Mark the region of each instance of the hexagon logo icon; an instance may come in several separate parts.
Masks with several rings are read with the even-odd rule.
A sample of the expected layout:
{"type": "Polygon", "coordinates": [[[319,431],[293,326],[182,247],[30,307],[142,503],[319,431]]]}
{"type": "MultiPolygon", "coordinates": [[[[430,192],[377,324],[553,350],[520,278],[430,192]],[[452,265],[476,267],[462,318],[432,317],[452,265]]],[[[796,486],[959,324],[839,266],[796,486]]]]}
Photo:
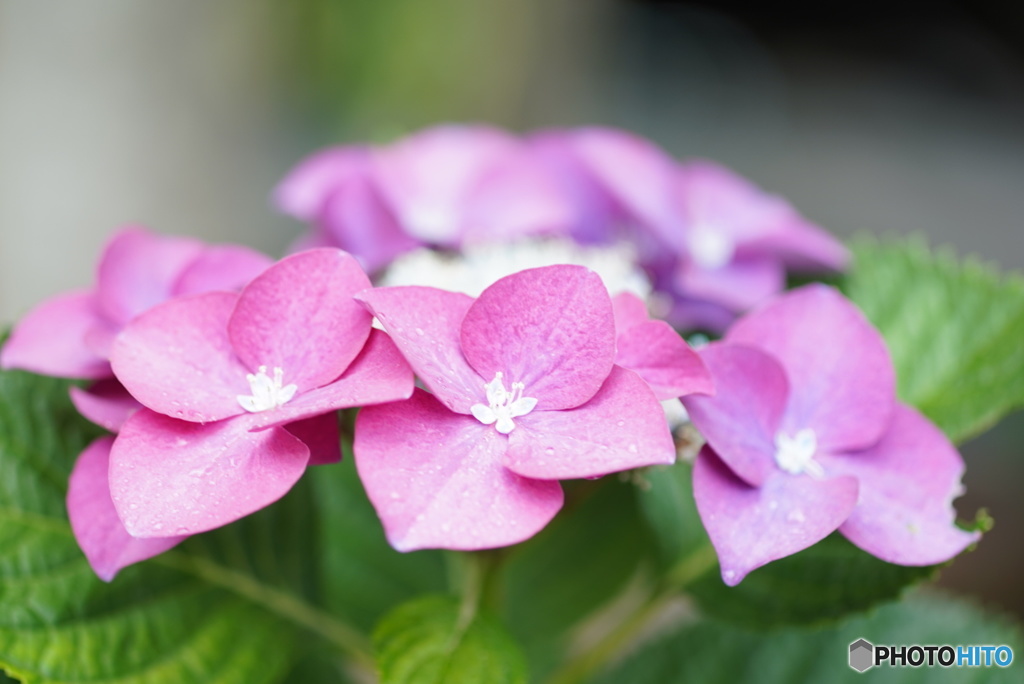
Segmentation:
{"type": "Polygon", "coordinates": [[[862,673],[873,666],[873,645],[865,639],[861,638],[849,645],[849,666],[853,669],[862,673]]]}

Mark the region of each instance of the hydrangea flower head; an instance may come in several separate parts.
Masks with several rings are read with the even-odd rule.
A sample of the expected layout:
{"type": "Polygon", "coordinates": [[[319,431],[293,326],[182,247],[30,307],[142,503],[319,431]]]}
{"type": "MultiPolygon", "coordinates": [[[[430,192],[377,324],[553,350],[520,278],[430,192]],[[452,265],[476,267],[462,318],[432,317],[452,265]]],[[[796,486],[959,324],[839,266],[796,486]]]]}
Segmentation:
{"type": "Polygon", "coordinates": [[[880,335],[854,306],[828,286],[810,285],[781,296],[735,323],[723,341],[700,350],[717,384],[715,397],[689,396],[682,399],[693,422],[708,441],[694,465],[694,492],[699,513],[717,551],[724,581],[733,586],[755,568],[813,545],[837,529],[855,544],[883,560],[908,565],[926,565],[946,561],[977,539],[978,534],[957,529],[951,501],[961,492],[962,459],[937,428],[911,408],[896,403],[891,359],[880,335]]]}
{"type": "Polygon", "coordinates": [[[427,287],[390,287],[366,291],[359,296],[383,324],[430,392],[417,390],[410,400],[363,409],[356,422],[355,454],[358,471],[394,548],[405,551],[421,548],[479,549],[512,544],[532,536],[550,520],[563,503],[559,479],[594,477],[617,471],[675,460],[673,443],[656,396],[638,374],[615,365],[615,325],[611,301],[599,277],[584,267],[560,265],[522,271],[498,280],[477,298],[427,287]]]}
{"type": "Polygon", "coordinates": [[[60,377],[98,379],[112,376],[108,361],[113,338],[132,318],[158,303],[174,297],[214,290],[237,290],[269,266],[272,259],[245,247],[230,245],[206,245],[197,239],[157,235],[143,228],[132,227],[119,230],[107,244],[101,255],[94,288],[59,295],[43,302],[21,320],[0,352],[0,368],[17,368],[60,377]]]}
{"type": "Polygon", "coordinates": [[[111,362],[119,380],[144,407],[126,421],[113,445],[110,458],[110,490],[118,513],[132,537],[155,537],[192,534],[217,527],[272,503],[289,490],[310,462],[311,446],[284,427],[341,408],[407,398],[412,389],[412,373],[387,335],[370,329],[370,315],[351,297],[370,283],[353,258],[340,250],[324,248],[297,254],[276,263],[237,294],[217,292],[170,300],[134,319],[116,339],[111,362]]]}

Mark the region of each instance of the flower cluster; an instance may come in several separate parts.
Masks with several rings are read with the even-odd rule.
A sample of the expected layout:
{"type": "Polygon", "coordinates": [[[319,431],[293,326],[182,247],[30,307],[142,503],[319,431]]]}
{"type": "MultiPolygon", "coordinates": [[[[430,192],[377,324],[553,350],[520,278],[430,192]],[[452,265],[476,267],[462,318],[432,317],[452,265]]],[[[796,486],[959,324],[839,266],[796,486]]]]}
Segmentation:
{"type": "Polygon", "coordinates": [[[417,249],[463,250],[536,238],[570,240],[583,246],[629,246],[636,260],[665,302],[665,317],[677,328],[721,331],[739,314],[783,289],[786,268],[815,271],[842,270],[849,256],[841,244],[802,217],[786,200],[766,193],[727,169],[707,161],[677,162],[651,143],[626,132],[599,128],[544,132],[521,139],[485,126],[445,126],[425,130],[383,147],[339,147],[317,153],[298,165],[276,190],[275,200],[280,209],[314,226],[299,245],[334,245],[355,254],[371,273],[383,268],[399,255],[417,249]]]}
{"type": "Polygon", "coordinates": [[[917,565],[949,560],[979,536],[955,527],[951,501],[958,493],[963,461],[934,425],[895,399],[893,370],[882,338],[850,303],[824,285],[781,294],[785,266],[840,268],[846,251],[784,203],[709,162],[677,164],[648,143],[621,132],[598,129],[544,134],[521,140],[491,129],[446,127],[427,131],[384,148],[341,148],[314,155],[291,174],[276,192],[280,207],[315,224],[300,250],[276,262],[242,247],[216,247],[128,228],[111,239],[100,260],[96,288],[49,299],[23,319],[0,352],[0,366],[95,381],[89,389],[70,389],[81,414],[116,434],[95,441],[78,457],[66,500],[75,536],[98,576],[110,581],[120,569],[265,507],[286,494],[310,465],[328,465],[341,459],[337,410],[359,408],[353,439],[355,466],[392,546],[401,551],[425,548],[484,549],[519,543],[540,531],[563,506],[562,481],[676,462],[676,447],[661,402],[681,400],[707,444],[694,463],[694,495],[729,585],[765,563],[808,547],[837,529],[863,549],[890,562],[917,565]],[[628,287],[585,266],[564,263],[490,271],[471,294],[422,285],[373,285],[368,276],[414,248],[457,250],[535,235],[570,237],[580,246],[610,244],[637,261],[598,270],[632,282],[637,265],[671,301],[666,318],[719,329],[753,305],[761,305],[729,328],[722,340],[695,351],[666,320],[650,316],[645,287],[628,287]]]}

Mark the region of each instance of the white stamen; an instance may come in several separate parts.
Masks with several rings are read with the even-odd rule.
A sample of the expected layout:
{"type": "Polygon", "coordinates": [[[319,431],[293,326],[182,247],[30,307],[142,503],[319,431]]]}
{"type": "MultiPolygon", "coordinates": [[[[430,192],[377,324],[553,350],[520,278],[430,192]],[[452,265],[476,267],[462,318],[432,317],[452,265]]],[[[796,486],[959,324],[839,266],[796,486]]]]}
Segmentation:
{"type": "Polygon", "coordinates": [[[696,226],[689,236],[688,242],[694,261],[700,266],[706,269],[712,270],[720,268],[726,265],[732,260],[735,250],[735,246],[732,240],[720,231],[709,227],[696,226]]]}
{"type": "Polygon", "coordinates": [[[238,395],[237,399],[240,405],[248,412],[255,413],[275,408],[288,402],[296,393],[297,387],[294,383],[283,387],[283,370],[277,366],[273,370],[273,378],[268,376],[266,366],[259,366],[257,374],[246,374],[252,394],[251,396],[238,395]]]}
{"type": "Polygon", "coordinates": [[[813,458],[817,450],[816,433],[811,429],[802,429],[792,437],[780,431],[774,438],[776,448],[775,459],[777,464],[782,470],[794,474],[806,473],[812,477],[819,478],[824,477],[824,468],[813,458]]]}
{"type": "Polygon", "coordinates": [[[499,371],[490,383],[485,384],[486,395],[489,405],[476,404],[471,407],[471,414],[485,425],[495,424],[497,431],[503,434],[508,434],[516,427],[513,419],[530,413],[537,406],[537,398],[523,397],[524,384],[520,382],[512,382],[511,391],[506,390],[503,381],[503,373],[499,371]]]}

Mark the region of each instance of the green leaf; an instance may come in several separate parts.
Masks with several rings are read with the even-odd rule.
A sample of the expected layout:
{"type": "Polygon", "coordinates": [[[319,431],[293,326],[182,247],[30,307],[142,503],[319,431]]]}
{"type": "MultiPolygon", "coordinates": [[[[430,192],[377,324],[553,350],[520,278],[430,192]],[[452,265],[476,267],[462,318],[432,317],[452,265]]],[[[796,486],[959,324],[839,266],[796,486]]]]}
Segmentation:
{"type": "Polygon", "coordinates": [[[316,537],[311,488],[305,480],[278,504],[216,532],[192,538],[176,549],[149,562],[125,569],[110,585],[96,579],[73,539],[64,508],[67,478],[75,458],[97,431],[75,415],[67,396],[68,383],[18,372],[0,372],[0,548],[0,669],[28,684],[52,682],[238,682],[248,684],[279,681],[295,658],[297,642],[309,640],[307,629],[336,643],[359,641],[341,624],[309,607],[317,596],[316,575],[309,563],[316,537]]]}
{"type": "Polygon", "coordinates": [[[897,371],[899,397],[918,408],[945,431],[953,441],[960,442],[983,431],[1011,411],[1024,405],[1024,384],[1013,380],[1024,376],[1024,280],[1019,274],[1001,275],[994,268],[975,259],[958,260],[949,250],[931,251],[918,240],[883,244],[865,238],[854,243],[855,266],[842,287],[881,331],[890,348],[897,371]]]}
{"type": "Polygon", "coordinates": [[[566,483],[567,501],[565,509],[537,536],[511,550],[503,568],[504,594],[502,598],[502,611],[511,632],[527,652],[534,674],[541,674],[554,665],[566,638],[566,630],[594,611],[616,594],[644,562],[653,558],[654,544],[640,517],[636,500],[636,487],[611,476],[600,480],[566,483]]]}
{"type": "Polygon", "coordinates": [[[736,588],[723,584],[717,567],[690,586],[689,590],[705,614],[752,628],[769,628],[787,625],[829,622],[897,598],[909,586],[935,576],[935,567],[909,567],[887,563],[855,547],[837,532],[822,541],[796,554],[772,562],[752,572],[736,588]]]}
{"type": "Polygon", "coordinates": [[[526,684],[527,674],[525,659],[513,640],[497,622],[488,616],[478,613],[460,614],[460,604],[455,598],[444,596],[427,596],[401,606],[385,617],[375,631],[374,640],[378,655],[378,668],[382,684],[526,684]]]}
{"type": "Polygon", "coordinates": [[[938,597],[917,597],[909,601],[885,606],[870,616],[860,617],[828,630],[787,629],[767,634],[746,632],[726,625],[703,623],[688,626],[640,650],[616,668],[595,680],[596,684],[687,684],[691,682],[734,684],[806,684],[856,682],[888,682],[892,684],[912,684],[939,681],[973,683],[1020,682],[1019,663],[1006,668],[952,668],[946,673],[940,668],[879,666],[862,675],[848,666],[849,645],[861,637],[876,645],[1009,645],[1018,658],[1024,646],[1019,630],[1007,621],[959,601],[938,597]]]}
{"type": "Polygon", "coordinates": [[[658,466],[647,469],[643,475],[648,485],[638,496],[642,511],[655,536],[663,564],[673,565],[711,543],[699,517],[693,495],[692,482],[692,466],[682,461],[670,466],[658,466]]]}
{"type": "Polygon", "coordinates": [[[442,592],[446,587],[444,558],[438,551],[397,552],[388,545],[380,522],[367,498],[354,467],[350,452],[341,464],[317,468],[310,473],[319,504],[320,523],[323,541],[320,554],[320,571],[327,606],[368,632],[387,611],[419,594],[442,592]]]}

